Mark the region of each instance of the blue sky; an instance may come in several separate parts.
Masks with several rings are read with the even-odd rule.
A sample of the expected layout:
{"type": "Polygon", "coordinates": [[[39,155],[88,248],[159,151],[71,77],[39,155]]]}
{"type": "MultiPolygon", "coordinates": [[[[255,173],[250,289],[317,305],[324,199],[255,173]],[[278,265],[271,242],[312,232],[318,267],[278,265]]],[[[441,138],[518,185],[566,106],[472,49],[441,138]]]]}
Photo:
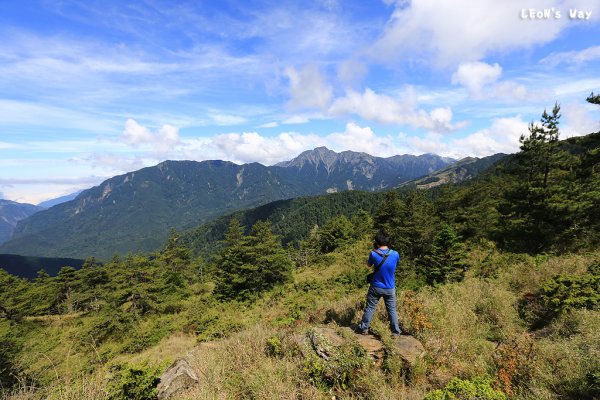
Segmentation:
{"type": "Polygon", "coordinates": [[[353,150],[380,156],[433,153],[457,158],[518,151],[518,137],[556,101],[562,105],[562,138],[600,130],[600,112],[584,100],[591,91],[600,92],[600,6],[596,0],[522,0],[320,1],[51,1],[0,1],[0,198],[35,203],[95,185],[109,177],[169,159],[225,159],[240,163],[257,161],[267,165],[291,158],[305,150],[324,145],[336,151],[353,150]],[[531,18],[546,11],[549,18],[531,18]]]}

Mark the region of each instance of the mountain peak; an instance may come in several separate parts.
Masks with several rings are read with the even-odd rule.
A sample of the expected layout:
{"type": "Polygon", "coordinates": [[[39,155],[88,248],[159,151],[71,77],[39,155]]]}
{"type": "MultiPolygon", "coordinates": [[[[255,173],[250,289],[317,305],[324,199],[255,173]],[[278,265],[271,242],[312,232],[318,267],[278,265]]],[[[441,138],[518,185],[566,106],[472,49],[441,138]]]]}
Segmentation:
{"type": "Polygon", "coordinates": [[[302,168],[305,164],[309,164],[317,166],[320,163],[322,163],[329,167],[337,160],[339,154],[331,150],[324,146],[320,146],[312,150],[308,150],[303,152],[292,160],[278,163],[277,166],[286,167],[295,167],[302,168]]]}

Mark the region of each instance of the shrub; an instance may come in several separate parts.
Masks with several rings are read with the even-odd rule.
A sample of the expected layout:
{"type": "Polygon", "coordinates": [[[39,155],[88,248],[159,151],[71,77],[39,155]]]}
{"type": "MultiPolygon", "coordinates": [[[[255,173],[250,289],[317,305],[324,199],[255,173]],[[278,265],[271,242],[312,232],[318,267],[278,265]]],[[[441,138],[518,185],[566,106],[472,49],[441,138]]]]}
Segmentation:
{"type": "Polygon", "coordinates": [[[117,364],[111,367],[112,376],[108,386],[109,400],[153,400],[157,398],[157,386],[160,381],[160,376],[164,366],[151,367],[145,364],[137,365],[127,365],[117,364]]]}
{"type": "Polygon", "coordinates": [[[463,380],[459,378],[454,378],[448,383],[444,389],[435,390],[427,394],[424,398],[424,400],[468,400],[472,399],[485,400],[506,400],[507,396],[502,392],[493,388],[491,384],[491,379],[484,377],[477,377],[470,380],[463,380]]]}
{"type": "Polygon", "coordinates": [[[424,310],[424,305],[418,300],[414,291],[402,291],[401,300],[403,315],[406,315],[407,321],[406,320],[407,326],[403,328],[409,328],[412,334],[421,335],[423,332],[432,328],[433,326],[426,314],[424,310]]]}
{"type": "Polygon", "coordinates": [[[541,300],[550,310],[553,314],[560,314],[570,309],[584,308],[591,309],[598,309],[600,306],[600,275],[585,274],[580,276],[572,275],[560,275],[553,278],[547,282],[540,290],[541,300]]]}
{"type": "Polygon", "coordinates": [[[505,342],[498,345],[494,354],[494,361],[496,365],[498,382],[506,394],[512,395],[517,387],[526,387],[532,379],[533,367],[535,363],[534,341],[527,335],[522,335],[511,338],[505,342]]]}
{"type": "Polygon", "coordinates": [[[267,339],[265,347],[265,351],[268,356],[273,357],[279,357],[283,355],[282,344],[280,339],[276,336],[272,336],[267,339]]]}

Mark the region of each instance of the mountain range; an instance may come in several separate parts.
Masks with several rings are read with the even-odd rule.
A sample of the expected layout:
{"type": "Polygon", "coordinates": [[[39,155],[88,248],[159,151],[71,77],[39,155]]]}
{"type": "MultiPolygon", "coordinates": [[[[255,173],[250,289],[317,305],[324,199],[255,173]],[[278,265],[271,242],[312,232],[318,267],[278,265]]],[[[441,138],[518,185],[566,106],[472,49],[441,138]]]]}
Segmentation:
{"type": "Polygon", "coordinates": [[[110,178],[97,186],[82,192],[74,199],[39,212],[18,224],[10,241],[0,245],[0,252],[30,256],[83,258],[93,256],[104,259],[118,253],[156,250],[165,242],[170,227],[188,229],[235,210],[257,206],[277,200],[350,190],[378,191],[393,188],[406,181],[420,177],[447,166],[455,160],[431,154],[418,156],[403,155],[384,158],[348,151],[337,153],[324,147],[304,152],[292,160],[272,166],[251,163],[241,165],[224,161],[166,161],[154,166],[110,178]]]}
{"type": "Polygon", "coordinates": [[[414,187],[418,189],[428,189],[442,185],[451,183],[455,184],[464,182],[478,175],[489,168],[496,163],[505,158],[508,154],[498,153],[493,155],[481,158],[471,157],[464,158],[448,166],[433,172],[426,176],[402,183],[400,187],[414,187]]]}
{"type": "Polygon", "coordinates": [[[3,243],[10,239],[18,222],[26,218],[43,209],[42,207],[24,203],[20,203],[8,200],[0,199],[0,243],[3,243]]]}
{"type": "Polygon", "coordinates": [[[79,191],[55,198],[44,201],[39,203],[38,206],[44,208],[49,208],[58,204],[72,200],[77,197],[78,194],[82,192],[81,191],[80,189],[79,191]]]}

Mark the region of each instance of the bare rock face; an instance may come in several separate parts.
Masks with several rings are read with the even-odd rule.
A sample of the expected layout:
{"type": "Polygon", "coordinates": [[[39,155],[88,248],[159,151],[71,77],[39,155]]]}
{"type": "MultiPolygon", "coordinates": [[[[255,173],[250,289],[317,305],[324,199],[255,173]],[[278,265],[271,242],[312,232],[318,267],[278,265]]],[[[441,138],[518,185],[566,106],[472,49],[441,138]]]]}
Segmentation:
{"type": "Polygon", "coordinates": [[[381,366],[385,351],[385,347],[381,341],[372,335],[360,335],[356,334],[349,328],[340,328],[340,331],[343,332],[343,336],[339,334],[337,330],[329,327],[315,327],[309,333],[309,338],[314,352],[322,358],[326,360],[330,358],[334,349],[341,346],[348,340],[343,337],[355,337],[357,342],[365,351],[370,358],[373,359],[376,365],[381,366]]]}
{"type": "Polygon", "coordinates": [[[425,350],[423,346],[420,341],[411,336],[406,336],[398,336],[394,341],[395,347],[395,351],[406,364],[411,367],[425,354],[425,350]]]}
{"type": "Polygon", "coordinates": [[[360,345],[374,361],[377,366],[381,366],[382,365],[385,353],[385,347],[383,343],[373,335],[368,335],[356,334],[356,339],[360,345]]]}
{"type": "Polygon", "coordinates": [[[325,360],[328,360],[332,354],[333,348],[341,346],[345,341],[334,329],[326,327],[318,327],[313,329],[309,333],[309,338],[312,344],[315,353],[325,360]]]}
{"type": "Polygon", "coordinates": [[[160,378],[160,382],[157,387],[158,391],[158,399],[163,400],[170,399],[175,393],[188,388],[198,382],[198,379],[194,371],[185,359],[179,359],[174,362],[160,378]]]}
{"type": "MultiPolygon", "coordinates": [[[[354,337],[358,343],[377,366],[381,366],[386,352],[386,348],[382,341],[375,336],[370,334],[366,335],[354,333],[351,329],[347,327],[336,329],[329,327],[315,327],[309,331],[308,338],[303,335],[297,335],[294,339],[301,349],[302,355],[306,357],[308,352],[313,351],[320,357],[326,360],[330,359],[334,353],[335,349],[347,342],[346,338],[350,338],[354,337]]],[[[388,349],[401,358],[405,365],[409,368],[413,367],[418,360],[425,354],[425,350],[422,344],[418,340],[411,336],[399,336],[393,340],[393,349],[388,349]]]]}

